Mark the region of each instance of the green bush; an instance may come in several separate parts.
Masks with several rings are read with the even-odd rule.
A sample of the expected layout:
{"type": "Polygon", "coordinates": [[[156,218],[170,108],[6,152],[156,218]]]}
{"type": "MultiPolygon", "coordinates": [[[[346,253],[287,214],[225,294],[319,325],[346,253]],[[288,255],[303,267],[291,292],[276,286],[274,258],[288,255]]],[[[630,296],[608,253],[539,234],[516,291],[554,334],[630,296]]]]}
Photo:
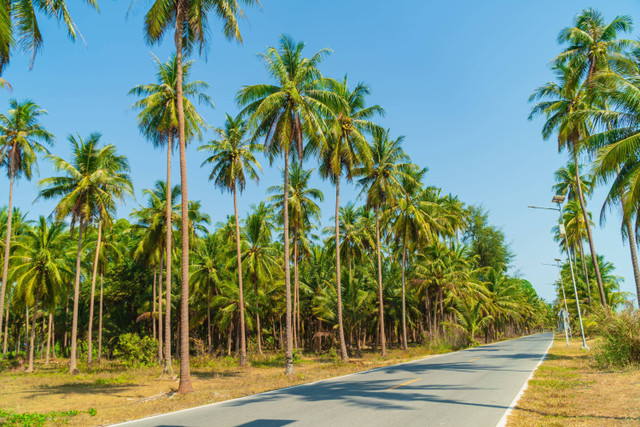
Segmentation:
{"type": "Polygon", "coordinates": [[[113,351],[114,357],[127,366],[133,367],[148,366],[154,364],[157,353],[158,341],[148,336],[141,338],[136,333],[127,333],[119,336],[118,341],[113,351]]]}
{"type": "Polygon", "coordinates": [[[634,365],[640,365],[640,311],[628,307],[620,313],[611,312],[609,313],[601,313],[597,322],[598,326],[597,334],[603,338],[602,342],[597,348],[595,352],[595,359],[600,368],[622,368],[634,365]]]}

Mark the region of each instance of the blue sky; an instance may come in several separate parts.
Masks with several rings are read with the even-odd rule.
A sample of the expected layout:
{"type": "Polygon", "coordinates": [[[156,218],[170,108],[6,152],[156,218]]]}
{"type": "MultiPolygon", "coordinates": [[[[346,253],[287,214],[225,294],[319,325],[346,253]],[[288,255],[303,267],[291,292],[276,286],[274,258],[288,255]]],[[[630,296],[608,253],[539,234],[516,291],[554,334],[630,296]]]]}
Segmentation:
{"type": "MultiPolygon", "coordinates": [[[[542,141],[540,134],[541,120],[527,121],[531,105],[526,101],[533,89],[552,78],[547,62],[560,51],[555,39],[561,28],[570,25],[576,13],[587,6],[600,9],[608,20],[619,14],[628,14],[640,21],[640,5],[635,1],[593,1],[589,3],[567,0],[457,2],[411,1],[396,2],[353,0],[263,0],[263,7],[246,10],[248,20],[242,23],[243,45],[226,41],[219,34],[220,24],[212,17],[211,45],[206,57],[196,57],[192,78],[208,81],[216,109],[201,109],[209,125],[221,126],[225,112],[236,114],[235,94],[242,85],[266,82],[267,76],[256,54],[277,43],[281,33],[306,42],[308,55],[328,46],[333,52],[320,67],[325,75],[338,78],[348,73],[350,82],[364,81],[372,87],[370,102],[382,105],[387,113],[379,122],[395,135],[406,135],[405,149],[415,162],[430,169],[426,181],[460,197],[466,203],[482,205],[490,211],[491,222],[502,227],[516,256],[511,270],[530,280],[541,295],[551,301],[557,269],[544,265],[559,255],[550,233],[556,217],[553,212],[527,209],[527,204],[550,205],[553,172],[566,162],[566,154],[558,154],[555,141],[542,141]]],[[[165,152],[156,150],[139,135],[135,113],[128,108],[135,100],[126,94],[134,85],[154,81],[151,52],[164,61],[172,51],[171,36],[161,46],[146,46],[142,32],[142,18],[150,3],[138,0],[127,17],[128,1],[101,0],[99,14],[77,1],[70,1],[72,14],[87,44],[70,42],[59,24],[40,20],[45,43],[32,71],[28,71],[29,56],[16,55],[3,76],[13,85],[13,92],[0,91],[0,109],[5,109],[9,98],[32,99],[50,112],[43,123],[57,136],[52,152],[66,158],[69,153],[66,137],[70,132],[85,135],[99,130],[105,143],[113,143],[129,158],[137,196],[118,211],[123,216],[145,201],[140,192],[165,176],[165,152]]],[[[233,212],[232,198],[211,188],[206,170],[199,167],[205,155],[195,150],[195,144],[188,151],[189,199],[200,200],[215,223],[233,212]]],[[[618,274],[626,279],[622,289],[633,293],[633,278],[628,247],[622,244],[617,216],[611,214],[607,225],[594,230],[597,251],[616,264],[618,274]]],[[[251,204],[264,200],[267,187],[280,182],[279,164],[262,163],[265,172],[259,185],[250,184],[238,203],[244,215],[251,204]]],[[[31,218],[52,212],[54,202],[36,201],[37,181],[18,181],[14,204],[30,211],[31,218]]],[[[315,185],[325,191],[323,213],[325,224],[333,212],[334,189],[316,176],[315,185]]],[[[588,203],[597,219],[605,192],[600,189],[588,203]]],[[[358,193],[352,185],[345,185],[342,200],[354,200],[358,193]]],[[[0,199],[6,199],[9,184],[4,176],[0,178],[0,199]]],[[[53,174],[47,161],[40,161],[40,178],[53,174]]],[[[173,165],[175,183],[179,178],[177,160],[173,165]]]]}

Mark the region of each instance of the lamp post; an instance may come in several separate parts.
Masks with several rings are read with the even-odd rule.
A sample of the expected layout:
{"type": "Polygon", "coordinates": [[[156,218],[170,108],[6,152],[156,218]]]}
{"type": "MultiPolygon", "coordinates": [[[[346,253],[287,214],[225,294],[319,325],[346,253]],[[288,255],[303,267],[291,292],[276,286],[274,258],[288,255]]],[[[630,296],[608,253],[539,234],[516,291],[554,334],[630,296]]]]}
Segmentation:
{"type": "MultiPolygon", "coordinates": [[[[587,349],[589,348],[586,343],[583,326],[579,301],[572,260],[569,250],[568,243],[567,245],[567,255],[570,267],[576,302],[577,310],[581,332],[582,344],[582,349],[587,349]]],[[[559,212],[560,216],[559,229],[560,235],[565,237],[565,243],[567,240],[563,217],[562,203],[566,200],[564,195],[555,195],[552,199],[552,203],[556,203],[558,206],[557,208],[541,207],[528,205],[529,208],[535,209],[554,210],[559,212]]]]}

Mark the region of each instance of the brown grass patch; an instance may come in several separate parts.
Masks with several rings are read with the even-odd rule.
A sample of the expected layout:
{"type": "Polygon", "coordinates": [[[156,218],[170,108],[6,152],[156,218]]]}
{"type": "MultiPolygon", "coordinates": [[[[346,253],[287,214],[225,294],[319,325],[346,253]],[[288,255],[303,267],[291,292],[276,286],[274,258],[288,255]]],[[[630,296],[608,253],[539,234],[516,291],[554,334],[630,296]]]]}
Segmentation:
{"type": "MultiPolygon", "coordinates": [[[[640,369],[620,371],[603,371],[596,368],[592,358],[593,350],[587,351],[581,350],[581,341],[575,338],[568,349],[563,337],[556,337],[545,361],[536,372],[527,389],[508,419],[508,426],[599,426],[608,425],[625,426],[640,426],[640,369]]],[[[587,343],[593,349],[599,342],[591,340],[587,343]]]]}
{"type": "MultiPolygon", "coordinates": [[[[36,364],[36,372],[31,374],[18,370],[0,373],[0,383],[4,385],[0,390],[1,409],[17,412],[83,411],[67,420],[70,425],[104,425],[187,408],[352,373],[426,356],[435,353],[425,348],[416,347],[405,351],[391,349],[383,360],[379,355],[370,353],[343,365],[330,356],[314,357],[304,357],[296,364],[294,377],[284,376],[284,364],[274,355],[251,359],[251,366],[243,369],[232,358],[220,358],[196,360],[192,366],[192,380],[195,392],[187,395],[173,394],[178,385],[178,379],[163,377],[161,367],[157,366],[135,369],[127,369],[113,363],[105,362],[88,367],[81,364],[79,375],[70,376],[66,371],[67,360],[58,360],[47,367],[40,363],[36,364]],[[96,416],[90,416],[87,412],[91,407],[97,410],[96,416]]],[[[178,372],[177,363],[173,369],[178,372]]]]}

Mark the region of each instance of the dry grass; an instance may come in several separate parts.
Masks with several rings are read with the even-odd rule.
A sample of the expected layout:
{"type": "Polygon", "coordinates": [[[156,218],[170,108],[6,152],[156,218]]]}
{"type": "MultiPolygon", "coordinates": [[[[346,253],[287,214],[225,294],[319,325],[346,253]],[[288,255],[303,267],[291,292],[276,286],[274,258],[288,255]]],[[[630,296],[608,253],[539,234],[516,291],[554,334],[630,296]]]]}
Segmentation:
{"type": "MultiPolygon", "coordinates": [[[[557,336],[544,364],[539,367],[516,408],[508,419],[508,426],[601,426],[605,425],[636,426],[640,425],[640,370],[610,371],[601,371],[596,368],[592,359],[593,350],[586,352],[580,349],[582,341],[574,339],[568,349],[563,338],[557,336]]],[[[599,344],[589,340],[588,344],[592,349],[599,344]]]]}
{"type": "MultiPolygon", "coordinates": [[[[127,369],[115,364],[104,363],[90,367],[80,366],[81,374],[72,377],[66,373],[66,361],[57,361],[47,367],[37,363],[36,373],[30,374],[18,370],[0,373],[0,409],[21,413],[28,412],[46,413],[52,411],[81,411],[81,413],[68,418],[69,425],[103,425],[240,397],[275,389],[352,373],[429,355],[435,353],[425,348],[412,348],[407,351],[391,350],[385,360],[374,354],[368,354],[347,364],[338,363],[331,357],[305,357],[296,364],[295,376],[287,377],[283,374],[284,366],[279,359],[273,355],[251,361],[251,367],[241,369],[232,358],[205,360],[196,360],[192,367],[192,379],[195,392],[187,395],[172,394],[177,389],[178,379],[162,377],[162,368],[157,366],[137,369],[127,369]],[[96,416],[90,416],[87,412],[91,407],[97,410],[96,416]]],[[[66,423],[64,418],[57,423],[66,423]]],[[[179,372],[176,364],[174,369],[179,372]]]]}

